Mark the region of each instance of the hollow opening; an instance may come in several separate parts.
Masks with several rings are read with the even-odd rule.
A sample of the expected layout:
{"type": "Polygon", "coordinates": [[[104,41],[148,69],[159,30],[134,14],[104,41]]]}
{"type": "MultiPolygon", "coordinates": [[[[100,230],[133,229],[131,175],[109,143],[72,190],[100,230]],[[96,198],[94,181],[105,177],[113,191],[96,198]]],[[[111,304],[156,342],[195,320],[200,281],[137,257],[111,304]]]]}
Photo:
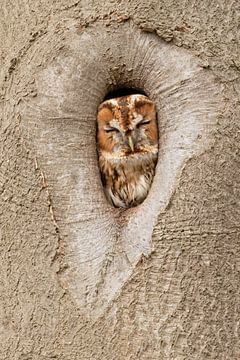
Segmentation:
{"type": "Polygon", "coordinates": [[[126,96],[130,95],[139,94],[147,96],[147,95],[143,90],[136,88],[120,87],[118,88],[113,90],[107,93],[107,95],[105,96],[103,101],[108,100],[115,98],[126,96]]]}

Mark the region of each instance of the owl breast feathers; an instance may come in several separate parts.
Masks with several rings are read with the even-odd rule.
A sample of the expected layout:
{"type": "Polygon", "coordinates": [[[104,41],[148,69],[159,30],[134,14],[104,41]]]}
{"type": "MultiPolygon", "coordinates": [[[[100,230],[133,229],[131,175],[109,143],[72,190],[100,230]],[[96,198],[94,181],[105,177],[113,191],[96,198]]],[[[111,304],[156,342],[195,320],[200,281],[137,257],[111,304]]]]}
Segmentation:
{"type": "Polygon", "coordinates": [[[136,94],[112,99],[104,101],[99,107],[97,117],[97,140],[100,170],[103,184],[107,198],[116,207],[121,207],[126,208],[135,206],[139,204],[146,198],[154,176],[158,153],[158,132],[156,110],[154,103],[148,98],[143,95],[136,94]]]}

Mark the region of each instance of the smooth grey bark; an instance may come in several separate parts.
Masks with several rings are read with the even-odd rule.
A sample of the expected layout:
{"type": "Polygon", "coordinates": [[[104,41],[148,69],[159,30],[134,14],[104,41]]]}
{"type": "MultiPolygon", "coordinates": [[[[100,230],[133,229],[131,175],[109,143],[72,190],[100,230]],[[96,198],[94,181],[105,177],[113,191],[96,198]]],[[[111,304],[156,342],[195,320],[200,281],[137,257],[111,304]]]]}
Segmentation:
{"type": "Polygon", "coordinates": [[[59,2],[53,5],[41,0],[35,4],[18,0],[13,6],[4,1],[0,15],[1,70],[1,164],[0,175],[1,195],[0,202],[1,244],[0,313],[0,359],[236,359],[240,356],[239,340],[239,132],[239,50],[237,46],[238,1],[194,2],[167,3],[136,1],[126,4],[119,2],[59,2]],[[157,173],[149,196],[143,205],[122,215],[107,204],[102,191],[97,165],[94,120],[97,106],[108,90],[119,85],[139,87],[151,95],[158,104],[160,139],[160,153],[157,173]]]}

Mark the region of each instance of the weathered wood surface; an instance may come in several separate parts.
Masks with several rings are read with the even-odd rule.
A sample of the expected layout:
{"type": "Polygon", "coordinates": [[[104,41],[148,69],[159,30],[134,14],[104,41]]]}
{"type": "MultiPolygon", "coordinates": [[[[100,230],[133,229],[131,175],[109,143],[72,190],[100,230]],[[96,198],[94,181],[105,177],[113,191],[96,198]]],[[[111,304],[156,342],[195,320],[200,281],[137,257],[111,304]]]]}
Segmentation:
{"type": "Polygon", "coordinates": [[[239,5],[237,1],[183,2],[133,1],[129,4],[114,1],[98,2],[77,1],[50,3],[43,1],[32,2],[16,0],[13,4],[3,0],[0,15],[1,148],[0,169],[0,255],[0,359],[67,359],[152,359],[238,359],[240,355],[239,338],[239,177],[239,50],[237,35],[239,5]],[[97,104],[112,85],[121,83],[142,88],[154,98],[158,106],[161,150],[156,178],[148,198],[140,207],[123,215],[108,206],[102,193],[96,161],[94,119],[97,104]]]}

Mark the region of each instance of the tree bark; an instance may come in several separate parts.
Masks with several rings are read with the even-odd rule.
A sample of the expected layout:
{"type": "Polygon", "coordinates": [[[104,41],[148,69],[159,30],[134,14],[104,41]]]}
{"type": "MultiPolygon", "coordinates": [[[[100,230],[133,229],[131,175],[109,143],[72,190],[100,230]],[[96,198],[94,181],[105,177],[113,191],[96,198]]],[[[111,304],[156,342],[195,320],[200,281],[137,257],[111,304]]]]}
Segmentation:
{"type": "Polygon", "coordinates": [[[74,1],[51,3],[16,0],[13,5],[4,0],[0,17],[1,102],[0,217],[1,260],[0,297],[0,359],[42,360],[117,359],[240,359],[239,328],[239,244],[239,109],[239,50],[237,39],[239,6],[237,1],[196,2],[192,0],[185,2],[132,1],[128,3],[117,1],[74,1]],[[135,88],[145,92],[157,104],[160,138],[157,171],[148,198],[139,207],[123,211],[110,207],[102,190],[97,160],[95,130],[97,106],[108,92],[121,87],[135,88]]]}

